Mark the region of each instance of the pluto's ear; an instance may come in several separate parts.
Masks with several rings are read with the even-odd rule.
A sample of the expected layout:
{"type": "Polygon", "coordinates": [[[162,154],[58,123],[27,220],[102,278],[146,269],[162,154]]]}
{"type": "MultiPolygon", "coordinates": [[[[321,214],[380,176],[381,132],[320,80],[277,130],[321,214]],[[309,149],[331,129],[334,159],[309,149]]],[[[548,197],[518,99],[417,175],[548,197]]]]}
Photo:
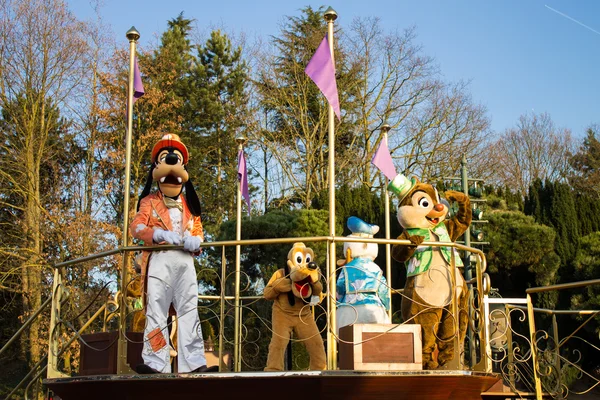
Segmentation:
{"type": "Polygon", "coordinates": [[[140,205],[141,200],[149,194],[151,190],[153,182],[153,170],[155,166],[154,163],[151,166],[146,182],[145,186],[139,198],[137,206],[137,211],[135,212],[139,211],[140,205]]]}
{"type": "Polygon", "coordinates": [[[201,216],[201,208],[200,201],[196,192],[193,186],[191,179],[187,179],[189,180],[185,183],[185,196],[187,205],[192,215],[197,216],[201,216]]]}

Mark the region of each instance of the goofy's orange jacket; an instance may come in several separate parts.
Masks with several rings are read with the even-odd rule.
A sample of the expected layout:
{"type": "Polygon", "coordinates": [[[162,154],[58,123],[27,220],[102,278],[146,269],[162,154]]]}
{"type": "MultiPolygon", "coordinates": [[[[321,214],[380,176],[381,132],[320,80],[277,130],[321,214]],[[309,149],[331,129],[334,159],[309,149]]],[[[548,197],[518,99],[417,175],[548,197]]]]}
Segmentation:
{"type": "MultiPolygon", "coordinates": [[[[153,233],[155,228],[167,230],[172,230],[172,226],[169,214],[169,210],[164,203],[162,193],[158,191],[148,195],[141,200],[139,209],[130,226],[130,231],[133,237],[143,241],[146,246],[156,245],[153,242],[153,233]]],[[[181,196],[181,199],[183,207],[182,232],[178,232],[183,236],[197,236],[204,240],[204,234],[200,216],[193,216],[188,207],[185,200],[185,196],[181,196]]],[[[148,261],[152,251],[142,251],[141,270],[142,281],[144,281],[147,274],[148,261]]],[[[194,255],[201,254],[199,252],[194,255]]]]}

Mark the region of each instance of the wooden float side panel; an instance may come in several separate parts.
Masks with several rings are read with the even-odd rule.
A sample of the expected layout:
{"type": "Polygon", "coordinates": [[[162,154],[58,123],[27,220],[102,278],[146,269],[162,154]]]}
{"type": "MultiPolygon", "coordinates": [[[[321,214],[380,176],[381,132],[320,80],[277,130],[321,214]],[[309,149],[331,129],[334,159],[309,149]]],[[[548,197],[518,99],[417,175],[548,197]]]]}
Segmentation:
{"type": "Polygon", "coordinates": [[[477,376],[466,374],[430,374],[426,372],[399,372],[388,375],[381,373],[367,373],[338,371],[334,374],[328,371],[323,374],[310,376],[271,376],[267,373],[258,373],[248,376],[243,374],[208,374],[182,377],[177,375],[153,376],[124,376],[112,378],[104,376],[94,380],[89,377],[66,379],[46,380],[45,384],[64,400],[122,400],[145,400],[157,398],[176,399],[180,400],[201,398],[262,400],[271,393],[284,394],[285,400],[333,399],[380,400],[384,399],[405,400],[481,400],[481,395],[500,379],[496,374],[481,374],[477,376]]]}

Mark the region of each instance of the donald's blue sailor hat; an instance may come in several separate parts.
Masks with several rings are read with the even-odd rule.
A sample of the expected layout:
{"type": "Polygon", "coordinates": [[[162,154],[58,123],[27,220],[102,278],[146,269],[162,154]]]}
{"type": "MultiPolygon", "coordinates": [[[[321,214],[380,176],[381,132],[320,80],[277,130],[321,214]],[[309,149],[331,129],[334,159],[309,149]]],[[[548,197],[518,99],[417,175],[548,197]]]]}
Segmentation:
{"type": "Polygon", "coordinates": [[[372,238],[376,234],[377,234],[379,230],[379,226],[372,224],[367,223],[361,219],[354,216],[350,216],[347,221],[347,225],[351,232],[353,236],[359,236],[368,238],[372,238]]]}

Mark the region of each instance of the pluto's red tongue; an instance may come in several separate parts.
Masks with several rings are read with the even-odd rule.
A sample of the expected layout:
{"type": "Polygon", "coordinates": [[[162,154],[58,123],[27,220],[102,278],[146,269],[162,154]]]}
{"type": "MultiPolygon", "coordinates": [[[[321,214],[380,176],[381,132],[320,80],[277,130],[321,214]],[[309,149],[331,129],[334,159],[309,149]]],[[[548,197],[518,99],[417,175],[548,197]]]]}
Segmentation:
{"type": "Polygon", "coordinates": [[[307,278],[303,280],[298,282],[294,282],[296,289],[300,294],[302,298],[304,298],[308,296],[310,291],[310,282],[309,278],[307,278]]]}

